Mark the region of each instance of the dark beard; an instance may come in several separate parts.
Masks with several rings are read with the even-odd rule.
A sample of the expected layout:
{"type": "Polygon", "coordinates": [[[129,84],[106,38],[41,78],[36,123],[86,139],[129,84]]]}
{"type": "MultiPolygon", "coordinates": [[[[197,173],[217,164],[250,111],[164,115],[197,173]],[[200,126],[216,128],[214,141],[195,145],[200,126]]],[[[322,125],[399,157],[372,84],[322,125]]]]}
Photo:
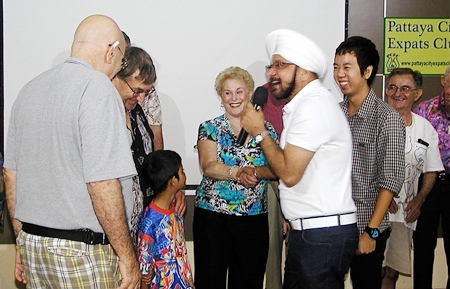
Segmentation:
{"type": "Polygon", "coordinates": [[[293,77],[290,83],[288,88],[285,90],[281,88],[281,81],[280,84],[280,90],[277,94],[272,91],[274,97],[279,100],[289,98],[292,93],[294,89],[297,69],[296,69],[294,73],[293,77]]]}

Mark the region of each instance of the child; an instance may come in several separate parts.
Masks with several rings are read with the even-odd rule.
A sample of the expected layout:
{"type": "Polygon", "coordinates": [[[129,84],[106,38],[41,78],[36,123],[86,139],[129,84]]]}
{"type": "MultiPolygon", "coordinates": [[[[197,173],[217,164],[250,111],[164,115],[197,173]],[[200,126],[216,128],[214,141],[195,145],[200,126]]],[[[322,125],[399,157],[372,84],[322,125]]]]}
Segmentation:
{"type": "Polygon", "coordinates": [[[150,153],[146,158],[143,165],[144,173],[156,196],[143,213],[138,230],[138,259],[143,277],[142,288],[175,288],[184,289],[193,288],[193,278],[188,260],[187,251],[185,243],[183,219],[175,213],[173,200],[176,193],[185,187],[186,178],[181,161],[181,157],[175,152],[167,150],[161,150],[150,153]]]}

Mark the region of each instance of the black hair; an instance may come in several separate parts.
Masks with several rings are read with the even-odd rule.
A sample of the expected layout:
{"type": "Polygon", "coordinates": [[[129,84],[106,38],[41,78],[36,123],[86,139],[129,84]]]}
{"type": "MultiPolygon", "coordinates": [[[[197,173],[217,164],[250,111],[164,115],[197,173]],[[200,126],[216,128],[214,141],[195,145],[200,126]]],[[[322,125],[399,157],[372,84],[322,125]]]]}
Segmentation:
{"type": "Polygon", "coordinates": [[[180,167],[182,164],[181,158],[179,154],[173,151],[169,150],[159,150],[149,153],[145,158],[143,164],[144,177],[146,178],[154,192],[156,196],[157,195],[166,189],[170,180],[174,177],[179,178],[178,172],[180,167]]]}
{"type": "Polygon", "coordinates": [[[416,89],[420,89],[422,87],[423,79],[422,74],[418,71],[414,71],[410,68],[394,68],[387,77],[386,82],[389,83],[389,81],[393,76],[400,75],[411,75],[413,78],[415,86],[416,89]]]}
{"type": "Polygon", "coordinates": [[[373,66],[372,72],[370,76],[367,80],[368,85],[371,86],[378,70],[379,60],[380,62],[380,57],[375,45],[372,41],[366,38],[359,36],[353,36],[342,42],[336,49],[335,55],[340,55],[348,53],[352,53],[356,56],[359,67],[360,67],[361,75],[363,75],[368,66],[373,66]]]}
{"type": "Polygon", "coordinates": [[[123,36],[124,36],[126,47],[127,47],[131,45],[131,41],[128,35],[123,31],[122,32],[123,36]]]}

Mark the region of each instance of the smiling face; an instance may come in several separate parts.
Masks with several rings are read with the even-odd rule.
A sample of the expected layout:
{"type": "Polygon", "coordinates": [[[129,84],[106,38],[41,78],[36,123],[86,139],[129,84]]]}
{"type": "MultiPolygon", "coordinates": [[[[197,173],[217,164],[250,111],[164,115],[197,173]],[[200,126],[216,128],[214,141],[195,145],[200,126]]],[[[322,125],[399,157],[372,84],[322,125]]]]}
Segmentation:
{"type": "Polygon", "coordinates": [[[243,110],[246,105],[250,100],[251,91],[247,88],[244,82],[233,78],[229,78],[223,82],[222,91],[220,95],[222,103],[226,111],[227,117],[231,117],[238,118],[241,116],[243,110]]]}
{"type": "Polygon", "coordinates": [[[387,102],[395,109],[401,114],[410,112],[415,101],[419,99],[422,94],[422,90],[417,88],[414,81],[413,76],[409,74],[405,74],[403,75],[395,75],[390,78],[386,86],[386,90],[387,102]]]}
{"type": "Polygon", "coordinates": [[[133,75],[128,78],[123,80],[118,77],[113,78],[113,82],[120,94],[125,107],[128,111],[134,109],[138,102],[142,102],[147,94],[152,90],[153,84],[145,84],[144,80],[140,80],[134,76],[139,72],[135,72],[133,75]]]}
{"type": "Polygon", "coordinates": [[[273,54],[271,61],[271,68],[267,71],[267,75],[269,78],[270,85],[273,96],[278,99],[290,99],[291,96],[293,96],[293,92],[295,85],[296,72],[297,66],[295,65],[284,65],[279,67],[275,64],[280,63],[290,63],[286,59],[281,56],[277,54],[273,54]]]}
{"type": "Polygon", "coordinates": [[[344,54],[337,54],[335,58],[333,66],[334,66],[333,74],[335,81],[339,87],[342,93],[346,95],[351,98],[355,96],[359,96],[366,97],[370,89],[368,85],[367,80],[370,76],[372,71],[373,66],[369,66],[364,72],[362,76],[360,67],[357,61],[357,56],[353,53],[346,53],[344,54]]]}

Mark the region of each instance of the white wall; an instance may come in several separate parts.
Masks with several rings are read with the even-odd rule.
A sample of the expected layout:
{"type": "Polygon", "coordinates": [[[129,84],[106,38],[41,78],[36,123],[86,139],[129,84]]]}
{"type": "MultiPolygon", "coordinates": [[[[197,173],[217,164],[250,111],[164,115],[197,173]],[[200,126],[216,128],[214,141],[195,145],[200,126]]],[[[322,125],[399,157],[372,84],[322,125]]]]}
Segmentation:
{"type": "Polygon", "coordinates": [[[274,29],[289,28],[301,32],[315,40],[329,56],[329,70],[324,83],[339,97],[331,72],[334,49],[344,38],[344,19],[345,1],[329,0],[244,0],[230,0],[224,1],[202,0],[191,1],[175,0],[96,1],[84,0],[71,1],[31,0],[4,0],[3,4],[4,20],[4,42],[5,134],[7,131],[12,103],[23,85],[42,72],[62,62],[68,57],[74,31],[81,20],[92,14],[104,14],[112,17],[131,38],[134,43],[148,51],[155,61],[158,78],[156,87],[159,93],[163,110],[163,128],[166,148],[175,150],[182,156],[188,184],[198,184],[201,178],[195,149],[198,125],[203,121],[222,114],[219,108],[220,102],[214,91],[214,79],[220,71],[230,66],[239,66],[249,71],[253,76],[257,87],[265,82],[264,67],[269,61],[265,48],[265,36],[274,29]]]}

